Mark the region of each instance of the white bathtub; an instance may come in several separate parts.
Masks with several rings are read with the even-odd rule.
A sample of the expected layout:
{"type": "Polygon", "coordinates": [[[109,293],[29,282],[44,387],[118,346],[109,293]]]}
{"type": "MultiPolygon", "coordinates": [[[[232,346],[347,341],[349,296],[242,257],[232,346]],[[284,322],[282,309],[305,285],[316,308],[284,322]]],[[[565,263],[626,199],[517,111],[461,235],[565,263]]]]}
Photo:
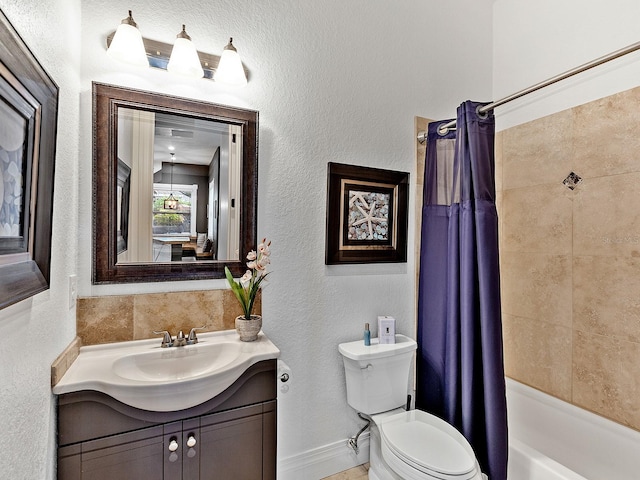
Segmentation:
{"type": "Polygon", "coordinates": [[[510,450],[509,455],[508,480],[640,480],[640,432],[631,429],[557,399],[513,380],[507,378],[507,400],[510,450]]]}

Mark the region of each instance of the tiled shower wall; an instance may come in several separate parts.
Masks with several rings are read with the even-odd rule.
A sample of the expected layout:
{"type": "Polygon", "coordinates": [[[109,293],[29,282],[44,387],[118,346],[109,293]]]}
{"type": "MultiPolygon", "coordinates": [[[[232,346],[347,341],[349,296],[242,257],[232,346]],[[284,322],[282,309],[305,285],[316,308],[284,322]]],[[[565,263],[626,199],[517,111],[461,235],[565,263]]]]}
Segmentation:
{"type": "Polygon", "coordinates": [[[502,301],[506,372],[508,376],[569,402],[636,429],[640,430],[640,87],[499,132],[496,139],[498,206],[500,218],[502,301]],[[582,179],[572,191],[562,181],[573,171],[582,179]]]}

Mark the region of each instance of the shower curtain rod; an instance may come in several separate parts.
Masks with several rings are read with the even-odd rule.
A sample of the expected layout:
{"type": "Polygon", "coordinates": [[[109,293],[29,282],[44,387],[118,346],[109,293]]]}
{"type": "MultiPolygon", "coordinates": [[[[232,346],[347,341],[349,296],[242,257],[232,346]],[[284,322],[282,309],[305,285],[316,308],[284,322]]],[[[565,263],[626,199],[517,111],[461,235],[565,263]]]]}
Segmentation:
{"type": "MultiPolygon", "coordinates": [[[[640,41],[633,44],[603,56],[543,81],[501,99],[488,104],[482,107],[478,108],[478,113],[483,114],[497,107],[548,86],[595,67],[603,64],[640,49],[640,41]]],[[[453,120],[441,126],[439,130],[444,134],[456,126],[456,120],[453,120]]],[[[419,132],[417,139],[422,145],[426,140],[427,132],[419,132]]]]}

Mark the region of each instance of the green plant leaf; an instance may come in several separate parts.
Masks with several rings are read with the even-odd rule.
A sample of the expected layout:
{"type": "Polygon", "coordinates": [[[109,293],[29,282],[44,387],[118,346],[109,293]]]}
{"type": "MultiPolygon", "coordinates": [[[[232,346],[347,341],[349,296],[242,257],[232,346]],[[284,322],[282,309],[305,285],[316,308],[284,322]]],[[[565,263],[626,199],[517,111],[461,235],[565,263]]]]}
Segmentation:
{"type": "Polygon", "coordinates": [[[246,291],[239,282],[235,281],[229,269],[225,265],[225,275],[230,286],[233,292],[237,298],[243,310],[244,316],[246,319],[250,319],[251,308],[253,302],[248,300],[246,291]]]}

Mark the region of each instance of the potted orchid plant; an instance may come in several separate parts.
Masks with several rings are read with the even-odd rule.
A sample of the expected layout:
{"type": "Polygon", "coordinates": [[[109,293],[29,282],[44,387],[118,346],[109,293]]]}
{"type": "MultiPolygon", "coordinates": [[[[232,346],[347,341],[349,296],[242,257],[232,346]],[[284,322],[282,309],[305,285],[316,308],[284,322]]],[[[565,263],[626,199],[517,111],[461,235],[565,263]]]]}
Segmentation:
{"type": "Polygon", "coordinates": [[[239,316],[235,319],[235,325],[242,341],[252,341],[256,339],[262,325],[262,317],[259,315],[252,315],[253,308],[257,294],[263,282],[269,274],[267,267],[270,263],[270,247],[271,243],[265,237],[255,250],[250,251],[247,255],[247,271],[237,282],[233,277],[229,269],[225,265],[225,274],[228,282],[232,290],[239,302],[243,311],[243,315],[239,316]]]}

